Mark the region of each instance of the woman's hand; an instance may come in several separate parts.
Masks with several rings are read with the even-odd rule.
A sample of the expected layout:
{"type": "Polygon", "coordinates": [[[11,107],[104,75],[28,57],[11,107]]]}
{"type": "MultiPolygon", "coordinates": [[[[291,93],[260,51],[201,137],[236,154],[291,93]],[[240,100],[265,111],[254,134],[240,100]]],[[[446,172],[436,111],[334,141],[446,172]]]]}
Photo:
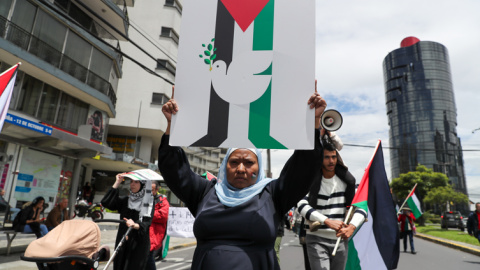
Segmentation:
{"type": "Polygon", "coordinates": [[[116,180],[113,186],[112,187],[116,189],[116,187],[117,189],[124,180],[124,176],[128,173],[125,172],[123,173],[117,174],[116,176],[116,180]]]}
{"type": "Polygon", "coordinates": [[[321,117],[326,108],[327,104],[325,100],[317,93],[317,81],[315,81],[315,93],[309,98],[308,103],[311,109],[315,108],[315,127],[316,129],[320,128],[320,125],[321,117]]]}
{"type": "Polygon", "coordinates": [[[135,223],[132,219],[123,218],[124,222],[125,220],[126,222],[127,227],[132,227],[134,229],[138,230],[140,228],[139,224],[135,223]]]}
{"type": "Polygon", "coordinates": [[[172,98],[166,103],[162,106],[162,111],[167,120],[168,126],[167,124],[167,129],[165,133],[166,134],[168,135],[170,132],[170,128],[172,115],[176,114],[178,112],[179,108],[174,98],[174,86],[172,86],[172,98]]]}

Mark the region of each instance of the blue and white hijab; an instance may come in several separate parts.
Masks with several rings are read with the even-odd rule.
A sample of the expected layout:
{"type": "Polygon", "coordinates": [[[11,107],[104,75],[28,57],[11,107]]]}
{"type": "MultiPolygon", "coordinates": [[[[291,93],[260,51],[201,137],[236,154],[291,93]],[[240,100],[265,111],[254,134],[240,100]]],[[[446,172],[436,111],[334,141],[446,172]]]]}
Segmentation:
{"type": "Polygon", "coordinates": [[[251,151],[257,156],[258,164],[258,169],[259,167],[256,183],[253,185],[242,189],[238,189],[230,185],[227,180],[227,163],[231,153],[240,148],[229,148],[227,153],[220,167],[215,188],[217,195],[221,203],[226,206],[230,207],[234,207],[248,201],[263,190],[267,184],[275,179],[267,178],[266,179],[265,175],[261,152],[260,150],[251,148],[244,148],[251,151]]]}

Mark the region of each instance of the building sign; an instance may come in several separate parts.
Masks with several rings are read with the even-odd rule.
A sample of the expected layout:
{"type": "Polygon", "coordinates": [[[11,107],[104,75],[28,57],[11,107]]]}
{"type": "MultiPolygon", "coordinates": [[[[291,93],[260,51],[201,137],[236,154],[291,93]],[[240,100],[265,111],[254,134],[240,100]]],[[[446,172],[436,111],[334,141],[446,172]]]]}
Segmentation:
{"type": "Polygon", "coordinates": [[[57,196],[61,173],[62,167],[62,157],[41,152],[30,149],[25,149],[23,153],[15,189],[15,198],[20,201],[31,201],[36,197],[41,196],[45,198],[45,202],[50,204],[52,208],[56,196],[57,196]]]}
{"type": "Polygon", "coordinates": [[[134,148],[135,150],[136,144],[135,137],[109,135],[107,138],[107,142],[108,146],[112,148],[113,152],[118,153],[134,153],[134,148]]]}
{"type": "Polygon", "coordinates": [[[23,118],[7,113],[5,120],[6,122],[19,126],[35,131],[48,135],[52,135],[52,128],[23,118]]]}

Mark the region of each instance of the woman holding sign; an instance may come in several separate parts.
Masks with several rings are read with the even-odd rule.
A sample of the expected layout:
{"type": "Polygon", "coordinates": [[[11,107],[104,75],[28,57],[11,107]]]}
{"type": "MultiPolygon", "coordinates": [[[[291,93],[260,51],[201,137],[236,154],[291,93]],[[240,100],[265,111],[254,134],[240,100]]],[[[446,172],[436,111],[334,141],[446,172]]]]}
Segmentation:
{"type": "Polygon", "coordinates": [[[193,229],[197,240],[197,247],[193,258],[192,269],[243,269],[280,269],[275,253],[274,246],[278,225],[286,212],[307,194],[314,177],[320,173],[321,155],[321,146],[319,139],[320,118],[326,107],[326,103],[316,91],[308,100],[308,105],[315,110],[315,150],[297,150],[286,163],[279,178],[275,180],[265,177],[261,154],[258,149],[242,149],[232,148],[228,150],[219,170],[218,178],[209,181],[191,171],[186,155],[181,148],[169,146],[170,123],[172,114],[178,113],[179,107],[173,98],[163,106],[162,110],[168,122],[168,126],[161,142],[158,165],[166,183],[179,199],[181,199],[196,218],[193,229]]]}
{"type": "Polygon", "coordinates": [[[144,180],[130,180],[130,193],[128,197],[119,197],[119,185],[128,177],[128,173],[116,174],[116,180],[101,202],[103,206],[111,210],[118,210],[120,217],[125,223],[120,224],[117,234],[115,247],[117,247],[123,236],[126,232],[129,226],[132,228],[127,240],[114,259],[114,270],[127,270],[136,269],[141,270],[145,269],[150,249],[149,229],[152,221],[153,205],[153,197],[151,193],[151,186],[150,181],[144,180]]]}

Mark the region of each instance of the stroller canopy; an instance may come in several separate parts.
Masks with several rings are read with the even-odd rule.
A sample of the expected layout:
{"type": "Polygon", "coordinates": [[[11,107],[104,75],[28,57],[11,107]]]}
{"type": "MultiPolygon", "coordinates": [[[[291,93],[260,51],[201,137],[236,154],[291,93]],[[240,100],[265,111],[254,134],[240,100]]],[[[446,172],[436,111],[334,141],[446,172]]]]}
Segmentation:
{"type": "Polygon", "coordinates": [[[43,237],[30,243],[26,250],[24,255],[25,257],[48,258],[73,255],[80,256],[84,256],[89,258],[99,249],[101,234],[100,230],[97,224],[91,221],[85,220],[68,220],[63,222],[43,237]]]}

